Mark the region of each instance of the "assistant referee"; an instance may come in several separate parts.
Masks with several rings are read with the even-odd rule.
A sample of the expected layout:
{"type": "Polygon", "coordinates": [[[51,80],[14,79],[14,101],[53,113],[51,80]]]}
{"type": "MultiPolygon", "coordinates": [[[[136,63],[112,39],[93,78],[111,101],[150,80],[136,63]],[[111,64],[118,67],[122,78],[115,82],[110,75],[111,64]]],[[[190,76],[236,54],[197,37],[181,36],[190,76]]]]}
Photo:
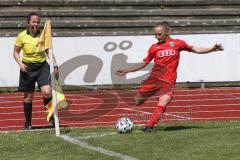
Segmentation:
{"type": "MultiPolygon", "coordinates": [[[[34,94],[35,86],[36,81],[40,89],[44,99],[44,107],[51,101],[52,97],[50,82],[50,69],[45,52],[38,52],[36,48],[39,38],[41,33],[39,29],[40,21],[40,17],[38,13],[30,13],[27,17],[27,29],[19,33],[16,40],[13,53],[14,58],[18,64],[20,69],[19,87],[18,89],[20,92],[24,92],[24,105],[23,103],[24,108],[25,120],[24,129],[31,129],[32,109],[32,102],[34,94]],[[20,53],[21,49],[23,52],[22,58],[21,60],[20,53]]],[[[53,58],[55,76],[58,77],[59,75],[58,69],[55,58],[53,58]]]]}

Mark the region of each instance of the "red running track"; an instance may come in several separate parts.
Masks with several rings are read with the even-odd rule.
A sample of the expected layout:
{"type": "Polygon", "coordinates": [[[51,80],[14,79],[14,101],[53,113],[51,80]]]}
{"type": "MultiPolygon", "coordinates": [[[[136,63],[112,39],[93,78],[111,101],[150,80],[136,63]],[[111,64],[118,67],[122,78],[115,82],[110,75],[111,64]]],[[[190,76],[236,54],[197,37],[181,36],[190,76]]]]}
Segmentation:
{"type": "MultiPolygon", "coordinates": [[[[141,106],[137,108],[134,105],[134,97],[137,91],[85,91],[83,92],[73,92],[65,94],[69,103],[69,107],[59,111],[60,122],[61,126],[76,127],[107,125],[114,125],[118,118],[123,116],[127,116],[133,120],[135,124],[144,124],[155,107],[156,107],[157,101],[156,97],[153,97],[148,100],[141,106]]],[[[161,121],[184,121],[207,120],[240,120],[240,87],[235,87],[233,88],[201,89],[176,90],[172,101],[169,105],[161,121]]],[[[0,94],[0,131],[13,130],[21,130],[24,123],[24,116],[22,104],[23,104],[23,93],[6,93],[4,94],[0,94]]],[[[41,93],[35,93],[33,105],[33,118],[32,123],[33,127],[45,127],[50,125],[46,122],[41,93]]]]}

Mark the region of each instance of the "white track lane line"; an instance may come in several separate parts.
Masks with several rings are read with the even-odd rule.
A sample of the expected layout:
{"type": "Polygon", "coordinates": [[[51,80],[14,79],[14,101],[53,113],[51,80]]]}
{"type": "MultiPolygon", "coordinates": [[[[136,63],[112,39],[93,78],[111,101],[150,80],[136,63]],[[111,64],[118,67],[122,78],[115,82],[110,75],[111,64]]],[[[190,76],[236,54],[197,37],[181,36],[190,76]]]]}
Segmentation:
{"type": "MultiPolygon", "coordinates": [[[[126,110],[138,112],[150,115],[151,114],[153,114],[151,112],[147,112],[134,109],[127,108],[123,108],[121,109],[126,110]]],[[[164,115],[170,116],[183,119],[187,119],[189,120],[192,118],[181,116],[180,116],[172,114],[164,113],[164,115]]]]}
{"type": "Polygon", "coordinates": [[[170,116],[183,119],[191,120],[191,118],[182,116],[180,116],[172,114],[164,113],[164,115],[170,116]]]}

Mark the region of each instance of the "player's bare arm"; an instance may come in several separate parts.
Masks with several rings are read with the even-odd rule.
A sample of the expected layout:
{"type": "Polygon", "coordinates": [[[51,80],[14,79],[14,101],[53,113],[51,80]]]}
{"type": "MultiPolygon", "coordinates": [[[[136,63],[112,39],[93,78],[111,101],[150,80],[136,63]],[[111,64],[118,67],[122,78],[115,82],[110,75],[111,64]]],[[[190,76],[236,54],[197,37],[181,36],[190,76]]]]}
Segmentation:
{"type": "Polygon", "coordinates": [[[137,64],[136,64],[128,68],[122,69],[117,70],[115,74],[119,76],[122,76],[126,74],[127,73],[137,71],[141,69],[142,69],[148,65],[148,63],[142,62],[137,64]]]}
{"type": "Polygon", "coordinates": [[[199,47],[193,47],[192,50],[193,53],[202,54],[204,54],[217,51],[223,51],[224,50],[222,44],[218,44],[216,43],[213,47],[209,48],[199,47]]]}
{"type": "Polygon", "coordinates": [[[18,64],[20,68],[21,71],[23,72],[27,72],[26,68],[28,67],[24,64],[23,64],[21,59],[19,55],[20,51],[21,51],[21,47],[17,46],[14,47],[13,55],[15,60],[18,64]]]}

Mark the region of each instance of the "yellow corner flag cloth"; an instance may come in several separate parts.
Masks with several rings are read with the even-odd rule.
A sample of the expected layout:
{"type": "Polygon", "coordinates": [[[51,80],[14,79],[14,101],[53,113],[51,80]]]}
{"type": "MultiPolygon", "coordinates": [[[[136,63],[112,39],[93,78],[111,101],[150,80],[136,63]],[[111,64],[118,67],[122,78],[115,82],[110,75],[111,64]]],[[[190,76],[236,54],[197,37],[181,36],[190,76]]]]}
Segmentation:
{"type": "MultiPolygon", "coordinates": [[[[57,108],[59,109],[66,108],[68,106],[65,95],[64,95],[61,87],[58,81],[56,79],[56,90],[57,104],[57,108]]],[[[47,110],[46,109],[47,117],[47,121],[49,122],[54,112],[54,108],[52,103],[52,99],[45,107],[47,110]]]]}
{"type": "Polygon", "coordinates": [[[45,23],[44,29],[43,30],[38,41],[38,43],[36,47],[37,47],[37,51],[40,52],[42,52],[46,50],[47,49],[52,48],[52,40],[51,25],[51,20],[47,20],[45,23]]]}

